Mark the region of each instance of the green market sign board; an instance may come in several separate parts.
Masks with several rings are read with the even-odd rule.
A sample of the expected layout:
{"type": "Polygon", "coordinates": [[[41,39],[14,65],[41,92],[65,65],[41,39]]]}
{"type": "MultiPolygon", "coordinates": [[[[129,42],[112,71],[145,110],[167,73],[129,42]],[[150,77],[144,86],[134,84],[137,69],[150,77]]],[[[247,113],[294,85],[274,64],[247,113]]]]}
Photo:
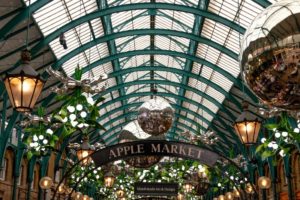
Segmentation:
{"type": "Polygon", "coordinates": [[[177,196],[178,194],[178,190],[179,186],[178,183],[149,183],[139,182],[134,184],[134,193],[135,195],[150,196],[177,196]]]}
{"type": "Polygon", "coordinates": [[[196,160],[206,165],[211,166],[215,164],[219,157],[219,155],[207,149],[202,148],[198,146],[186,143],[180,142],[167,141],[159,140],[146,140],[142,141],[138,141],[119,144],[107,147],[96,152],[91,156],[94,161],[96,166],[98,167],[117,160],[121,160],[126,158],[140,156],[159,156],[180,157],[180,158],[196,160]]]}

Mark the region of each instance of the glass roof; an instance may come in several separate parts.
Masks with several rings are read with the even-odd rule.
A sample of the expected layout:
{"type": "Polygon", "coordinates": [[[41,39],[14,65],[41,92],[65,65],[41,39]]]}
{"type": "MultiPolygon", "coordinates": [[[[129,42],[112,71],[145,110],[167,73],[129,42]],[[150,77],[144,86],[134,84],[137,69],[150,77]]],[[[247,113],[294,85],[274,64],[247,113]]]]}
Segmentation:
{"type": "MultiPolygon", "coordinates": [[[[114,143],[117,137],[111,137],[118,133],[128,120],[136,118],[136,112],[139,104],[150,99],[151,83],[155,84],[158,89],[158,95],[162,96],[172,104],[179,118],[177,127],[173,127],[172,131],[181,130],[187,126],[199,133],[197,124],[203,127],[202,133],[211,127],[212,122],[221,108],[229,120],[232,115],[226,112],[223,104],[225,100],[236,101],[235,97],[230,96],[230,91],[239,78],[240,68],[237,59],[240,47],[240,41],[246,29],[252,21],[264,8],[255,1],[249,0],[234,0],[230,1],[218,0],[153,0],[108,0],[104,1],[88,0],[53,0],[33,13],[33,17],[45,38],[58,34],[62,27],[68,27],[67,31],[63,32],[67,42],[68,49],[63,49],[57,37],[48,43],[58,61],[54,64],[58,64],[67,75],[72,76],[77,65],[87,69],[83,77],[98,76],[104,73],[125,72],[117,76],[111,76],[108,81],[108,90],[104,93],[105,101],[101,106],[100,115],[105,117],[99,121],[110,131],[101,134],[107,143],[114,143]],[[199,16],[194,13],[195,8],[206,11],[208,17],[199,16]],[[138,5],[158,4],[149,8],[138,5]],[[83,19],[78,23],[72,23],[78,19],[83,19]],[[107,11],[110,15],[100,16],[107,11]],[[186,108],[195,114],[185,112],[186,108]],[[85,18],[95,13],[95,17],[85,18]],[[239,26],[243,27],[238,31],[235,27],[239,26]],[[127,109],[117,109],[127,105],[127,109]],[[132,5],[129,10],[128,5],[132,5]],[[164,31],[169,31],[167,35],[164,31]]],[[[29,1],[24,2],[29,6],[29,1]]]]}

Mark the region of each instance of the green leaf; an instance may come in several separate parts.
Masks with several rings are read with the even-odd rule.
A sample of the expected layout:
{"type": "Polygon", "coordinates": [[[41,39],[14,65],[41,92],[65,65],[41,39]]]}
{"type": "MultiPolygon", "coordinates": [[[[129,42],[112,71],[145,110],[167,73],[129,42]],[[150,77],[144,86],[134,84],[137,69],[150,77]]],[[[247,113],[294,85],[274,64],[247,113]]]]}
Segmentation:
{"type": "Polygon", "coordinates": [[[97,105],[101,102],[105,100],[106,99],[102,96],[100,97],[95,101],[94,105],[97,105]]]}
{"type": "Polygon", "coordinates": [[[31,151],[28,151],[26,155],[28,160],[30,160],[32,158],[33,154],[31,151]]]}
{"type": "Polygon", "coordinates": [[[278,124],[266,124],[265,127],[269,130],[277,129],[279,126],[278,124]]]}
{"type": "Polygon", "coordinates": [[[264,147],[264,144],[262,144],[257,147],[255,152],[256,154],[260,152],[260,150],[261,152],[264,147]]]}
{"type": "Polygon", "coordinates": [[[274,155],[275,154],[271,151],[268,150],[264,151],[261,155],[262,159],[265,159],[274,155]]]}
{"type": "Polygon", "coordinates": [[[75,70],[74,77],[76,80],[81,80],[83,72],[82,69],[81,70],[78,64],[75,70]]]}

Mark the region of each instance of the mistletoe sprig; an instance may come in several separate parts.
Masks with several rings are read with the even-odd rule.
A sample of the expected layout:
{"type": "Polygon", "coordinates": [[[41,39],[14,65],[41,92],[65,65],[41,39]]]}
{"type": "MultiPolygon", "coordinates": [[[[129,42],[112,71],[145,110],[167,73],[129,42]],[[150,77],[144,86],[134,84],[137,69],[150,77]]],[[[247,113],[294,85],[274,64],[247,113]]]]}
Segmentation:
{"type": "Polygon", "coordinates": [[[298,121],[298,123],[297,127],[292,127],[292,126],[286,113],[283,113],[280,118],[279,122],[277,123],[266,124],[265,127],[269,130],[271,134],[270,137],[261,139],[261,143],[256,149],[256,153],[258,154],[264,159],[271,157],[273,158],[274,164],[276,164],[277,156],[278,155],[282,156],[280,157],[285,157],[291,150],[295,148],[295,146],[299,144],[300,140],[300,121],[298,121]]]}
{"type": "MultiPolygon", "coordinates": [[[[72,95],[66,94],[61,95],[56,98],[59,100],[65,101],[64,102],[63,106],[54,114],[54,118],[62,123],[63,130],[62,137],[67,137],[76,131],[80,131],[83,135],[87,135],[91,129],[100,129],[105,130],[105,128],[96,121],[99,116],[99,111],[98,104],[105,99],[100,96],[96,101],[91,97],[87,97],[83,92],[81,87],[76,87],[72,95]]],[[[75,71],[74,79],[81,80],[82,75],[82,71],[78,66],[75,71]]]]}
{"type": "MultiPolygon", "coordinates": [[[[57,133],[58,129],[51,123],[48,124],[41,121],[39,121],[39,122],[31,124],[30,126],[24,129],[24,136],[23,140],[24,144],[26,144],[28,148],[27,151],[27,158],[30,160],[32,156],[36,156],[38,157],[47,155],[51,150],[54,150],[56,143],[59,139],[57,135],[57,133]]],[[[38,117],[43,117],[45,113],[45,112],[44,108],[40,107],[37,113],[38,117]]]]}

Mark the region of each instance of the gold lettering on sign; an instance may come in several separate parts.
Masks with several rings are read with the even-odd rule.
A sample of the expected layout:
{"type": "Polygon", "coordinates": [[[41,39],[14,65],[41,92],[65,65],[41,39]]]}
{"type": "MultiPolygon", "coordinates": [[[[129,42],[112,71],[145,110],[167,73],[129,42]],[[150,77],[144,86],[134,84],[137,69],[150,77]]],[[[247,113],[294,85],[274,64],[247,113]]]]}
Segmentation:
{"type": "Polygon", "coordinates": [[[144,153],[144,144],[138,144],[137,147],[137,153],[144,153]]]}
{"type": "Polygon", "coordinates": [[[128,155],[128,153],[130,150],[131,149],[130,146],[126,146],[125,145],[124,150],[125,155],[128,155]]]}
{"type": "Polygon", "coordinates": [[[200,150],[199,149],[197,158],[200,159],[201,155],[202,155],[202,151],[200,150]]]}
{"type": "Polygon", "coordinates": [[[184,155],[186,155],[185,149],[184,149],[183,145],[180,145],[179,148],[179,154],[184,155]]]}
{"type": "Polygon", "coordinates": [[[166,152],[169,153],[170,153],[170,152],[169,148],[167,144],[165,144],[162,149],[162,153],[166,152]]]}
{"type": "Polygon", "coordinates": [[[192,154],[192,150],[194,150],[190,147],[188,150],[188,156],[192,157],[193,155],[192,154]]]}
{"type": "Polygon", "coordinates": [[[160,144],[157,144],[155,147],[155,144],[151,144],[151,152],[160,152],[161,147],[160,144]]]}
{"type": "Polygon", "coordinates": [[[124,151],[122,147],[118,147],[117,150],[118,156],[120,157],[122,152],[124,151]]]}
{"type": "Polygon", "coordinates": [[[178,154],[177,149],[178,149],[177,145],[172,144],[171,147],[171,153],[176,154],[178,154]]]}
{"type": "Polygon", "coordinates": [[[112,157],[116,158],[117,156],[113,150],[110,150],[109,159],[112,159],[112,157]]]}

